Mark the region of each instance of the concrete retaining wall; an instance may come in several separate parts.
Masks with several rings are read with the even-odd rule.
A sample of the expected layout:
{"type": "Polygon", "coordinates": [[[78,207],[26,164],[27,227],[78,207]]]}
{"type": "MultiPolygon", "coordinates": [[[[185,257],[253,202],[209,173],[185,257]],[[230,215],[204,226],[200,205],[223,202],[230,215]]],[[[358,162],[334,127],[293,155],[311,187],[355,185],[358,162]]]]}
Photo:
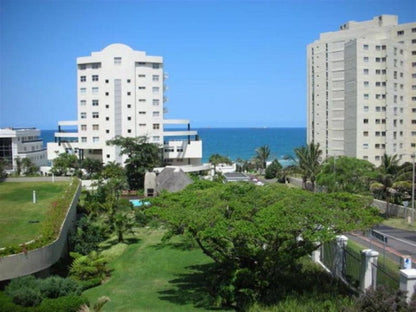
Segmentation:
{"type": "Polygon", "coordinates": [[[41,271],[51,266],[58,261],[65,251],[66,250],[68,233],[75,221],[76,217],[76,208],[81,191],[81,182],[77,189],[60,230],[60,235],[55,241],[48,245],[37,249],[28,251],[26,254],[23,253],[0,257],[0,281],[11,279],[18,277],[23,276],[41,271]]]}

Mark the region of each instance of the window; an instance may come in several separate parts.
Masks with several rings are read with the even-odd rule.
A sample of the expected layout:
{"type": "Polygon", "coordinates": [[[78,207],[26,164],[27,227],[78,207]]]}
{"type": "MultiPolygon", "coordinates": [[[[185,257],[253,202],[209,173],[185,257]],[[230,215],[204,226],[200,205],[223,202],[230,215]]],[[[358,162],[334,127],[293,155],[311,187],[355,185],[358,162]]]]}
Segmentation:
{"type": "Polygon", "coordinates": [[[106,132],[108,135],[110,132],[110,130],[107,129],[106,132]]]}
{"type": "Polygon", "coordinates": [[[131,121],[131,116],[128,116],[127,119],[129,121],[131,121]]]}
{"type": "Polygon", "coordinates": [[[399,30],[401,31],[397,31],[397,35],[400,36],[404,35],[404,30],[399,30]]]}
{"type": "Polygon", "coordinates": [[[106,78],[105,83],[107,83],[108,85],[109,81],[108,78],[107,80],[106,78]]]}
{"type": "Polygon", "coordinates": [[[368,144],[366,143],[364,143],[363,146],[364,149],[368,149],[368,144]]]}
{"type": "Polygon", "coordinates": [[[86,68],[86,64],[80,64],[79,67],[80,70],[85,70],[86,68]]]}
{"type": "Polygon", "coordinates": [[[413,28],[411,29],[412,33],[416,33],[416,28],[413,28]]]}
{"type": "Polygon", "coordinates": [[[106,117],[105,120],[108,121],[109,121],[109,117],[106,117]]]}
{"type": "Polygon", "coordinates": [[[376,124],[380,124],[380,119],[376,119],[375,122],[376,124]]]}
{"type": "Polygon", "coordinates": [[[416,44],[416,39],[412,39],[411,43],[412,41],[412,44],[416,44]]]}
{"type": "Polygon", "coordinates": [[[159,81],[159,75],[153,75],[152,77],[152,81],[159,81]]]}
{"type": "Polygon", "coordinates": [[[381,50],[381,46],[377,45],[376,46],[376,51],[380,51],[381,50]]]}
{"type": "Polygon", "coordinates": [[[364,50],[368,50],[369,46],[368,44],[364,44],[363,47],[364,50]]]}
{"type": "Polygon", "coordinates": [[[96,119],[99,118],[99,113],[97,112],[92,112],[92,118],[96,119]]]}
{"type": "Polygon", "coordinates": [[[141,123],[140,122],[139,127],[145,127],[147,125],[145,123],[141,123]]]}
{"type": "Polygon", "coordinates": [[[87,125],[83,124],[85,125],[81,125],[81,131],[86,131],[87,129],[87,125]]]}
{"type": "Polygon", "coordinates": [[[127,104],[127,108],[131,108],[131,104],[127,104]]]}
{"type": "Polygon", "coordinates": [[[376,112],[380,112],[381,111],[381,107],[380,106],[376,106],[376,112]]]}
{"type": "Polygon", "coordinates": [[[130,83],[132,81],[129,79],[127,79],[127,83],[130,83]]]}
{"type": "Polygon", "coordinates": [[[363,119],[363,123],[366,124],[368,124],[368,119],[363,119]]]}
{"type": "Polygon", "coordinates": [[[368,100],[369,98],[369,94],[363,94],[365,100],[368,100]]]}
{"type": "Polygon", "coordinates": [[[92,75],[92,81],[99,81],[99,76],[97,75],[92,75]]]}
{"type": "Polygon", "coordinates": [[[364,112],[368,112],[369,108],[369,106],[364,106],[363,108],[364,112]]]}
{"type": "Polygon", "coordinates": [[[106,154],[106,158],[109,159],[110,158],[110,154],[106,154]]]}
{"type": "Polygon", "coordinates": [[[380,62],[381,60],[381,58],[377,57],[375,59],[376,62],[380,62]]]}
{"type": "Polygon", "coordinates": [[[138,62],[137,65],[140,66],[144,66],[147,64],[144,62],[138,62]]]}
{"type": "Polygon", "coordinates": [[[363,69],[363,73],[366,75],[370,74],[369,73],[369,70],[367,69],[363,69]]]}
{"type": "Polygon", "coordinates": [[[96,136],[92,138],[92,142],[94,143],[98,143],[99,142],[99,138],[100,137],[96,136]]]}
{"type": "Polygon", "coordinates": [[[158,124],[153,124],[153,128],[154,130],[158,130],[160,127],[160,125],[158,124]]]}
{"type": "Polygon", "coordinates": [[[130,133],[131,133],[131,129],[128,129],[127,132],[130,133]]]}
{"type": "Polygon", "coordinates": [[[95,94],[97,94],[99,90],[99,88],[97,87],[93,87],[92,89],[92,93],[95,94]]]}
{"type": "Polygon", "coordinates": [[[380,160],[380,156],[375,156],[375,160],[378,161],[380,160]]]}
{"type": "Polygon", "coordinates": [[[381,87],[381,82],[375,82],[375,85],[379,87],[380,85],[381,87]]]}
{"type": "Polygon", "coordinates": [[[143,74],[139,74],[138,77],[140,78],[144,78],[147,76],[143,74]]]}
{"type": "Polygon", "coordinates": [[[364,81],[363,84],[364,82],[364,87],[368,87],[369,85],[369,81],[364,81]]]}
{"type": "Polygon", "coordinates": [[[381,74],[381,70],[380,69],[376,69],[376,75],[380,75],[381,74]]]}
{"type": "Polygon", "coordinates": [[[81,94],[85,94],[86,92],[86,88],[80,88],[80,92],[81,94]]]}
{"type": "Polygon", "coordinates": [[[108,96],[109,96],[109,92],[105,92],[105,95],[108,96]]]}
{"type": "Polygon", "coordinates": [[[93,123],[92,128],[94,131],[98,131],[99,129],[99,125],[98,124],[94,124],[93,123]]]}
{"type": "Polygon", "coordinates": [[[121,57],[114,57],[114,65],[121,65],[122,59],[121,57]]]}
{"type": "Polygon", "coordinates": [[[157,111],[153,111],[153,115],[152,113],[153,117],[159,117],[160,113],[157,111]]]}
{"type": "Polygon", "coordinates": [[[92,106],[98,106],[99,104],[99,100],[98,99],[94,99],[93,101],[92,99],[92,106]]]}
{"type": "Polygon", "coordinates": [[[158,93],[159,91],[159,87],[153,87],[152,89],[153,93],[158,93]]]}
{"type": "Polygon", "coordinates": [[[80,103],[81,106],[85,106],[86,104],[86,100],[81,100],[80,103]]]}
{"type": "Polygon", "coordinates": [[[92,65],[92,69],[97,69],[101,67],[101,64],[99,63],[93,63],[92,65]]]}
{"type": "Polygon", "coordinates": [[[140,116],[141,115],[145,115],[147,113],[144,111],[139,111],[140,116]]]}
{"type": "Polygon", "coordinates": [[[81,120],[82,119],[86,119],[87,115],[86,112],[81,112],[80,115],[81,120]]]}
{"type": "Polygon", "coordinates": [[[140,99],[137,101],[142,102],[146,102],[146,100],[144,99],[140,99]]]}
{"type": "Polygon", "coordinates": [[[139,86],[138,88],[139,90],[143,90],[147,88],[144,86],[139,86]]]}
{"type": "Polygon", "coordinates": [[[159,69],[160,68],[160,64],[158,63],[153,63],[152,65],[153,69],[159,69]]]}
{"type": "Polygon", "coordinates": [[[105,108],[108,109],[109,107],[108,103],[107,105],[106,103],[105,108]]]}
{"type": "Polygon", "coordinates": [[[81,82],[85,82],[86,80],[86,76],[80,76],[80,80],[81,82]]]}
{"type": "Polygon", "coordinates": [[[160,140],[160,136],[153,136],[153,141],[155,142],[159,142],[160,140]]]}
{"type": "Polygon", "coordinates": [[[369,131],[364,131],[363,134],[363,136],[367,137],[369,133],[367,132],[369,131]]]}
{"type": "Polygon", "coordinates": [[[131,92],[127,92],[127,95],[130,96],[131,94],[131,92]]]}
{"type": "Polygon", "coordinates": [[[380,136],[380,131],[376,131],[375,134],[375,136],[380,136]]]}
{"type": "Polygon", "coordinates": [[[161,102],[157,99],[153,99],[153,106],[159,106],[159,102],[161,102]]]}
{"type": "Polygon", "coordinates": [[[87,141],[87,137],[81,137],[81,141],[82,143],[86,143],[87,141]]]}

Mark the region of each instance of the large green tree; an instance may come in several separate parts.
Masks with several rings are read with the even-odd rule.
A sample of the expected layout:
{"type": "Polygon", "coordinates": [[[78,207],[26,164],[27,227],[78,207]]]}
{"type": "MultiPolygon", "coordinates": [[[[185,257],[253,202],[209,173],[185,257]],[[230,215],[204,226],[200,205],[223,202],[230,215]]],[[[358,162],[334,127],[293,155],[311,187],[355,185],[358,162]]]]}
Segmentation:
{"type": "Polygon", "coordinates": [[[276,159],[274,159],[269,166],[268,165],[265,171],[265,178],[267,179],[280,178],[280,173],[282,172],[283,168],[279,161],[276,159]]]}
{"type": "Polygon", "coordinates": [[[83,160],[82,159],[81,166],[87,173],[87,177],[90,178],[95,177],[99,175],[103,169],[103,164],[101,160],[95,159],[87,158],[83,160]]]}
{"type": "Polygon", "coordinates": [[[161,165],[161,156],[159,147],[152,143],[147,143],[146,137],[121,137],[119,136],[114,139],[107,141],[107,144],[112,145],[120,146],[121,150],[121,155],[128,155],[125,164],[127,179],[130,189],[141,189],[144,185],[144,176],[146,172],[156,167],[161,165]]]}
{"type": "Polygon", "coordinates": [[[296,269],[297,259],[309,254],[322,243],[333,239],[337,234],[359,229],[366,229],[378,222],[377,210],[370,207],[371,198],[342,193],[323,194],[307,192],[303,190],[290,188],[277,184],[270,184],[260,187],[247,183],[231,183],[225,184],[203,181],[194,183],[179,193],[162,193],[160,197],[151,200],[153,205],[147,212],[165,221],[169,230],[167,237],[178,234],[191,236],[204,253],[218,265],[218,291],[225,302],[229,303],[236,302],[239,308],[243,310],[244,304],[267,294],[277,288],[286,272],[296,269]]]}
{"type": "Polygon", "coordinates": [[[361,160],[353,157],[342,156],[338,157],[328,157],[322,165],[321,171],[317,176],[317,182],[320,186],[324,186],[328,192],[346,192],[360,194],[369,194],[371,181],[375,178],[375,166],[366,160],[361,160]]]}
{"type": "Polygon", "coordinates": [[[63,153],[53,160],[53,165],[51,171],[54,174],[58,176],[64,175],[68,174],[71,170],[75,171],[79,166],[78,165],[78,158],[73,154],[63,153]]]}

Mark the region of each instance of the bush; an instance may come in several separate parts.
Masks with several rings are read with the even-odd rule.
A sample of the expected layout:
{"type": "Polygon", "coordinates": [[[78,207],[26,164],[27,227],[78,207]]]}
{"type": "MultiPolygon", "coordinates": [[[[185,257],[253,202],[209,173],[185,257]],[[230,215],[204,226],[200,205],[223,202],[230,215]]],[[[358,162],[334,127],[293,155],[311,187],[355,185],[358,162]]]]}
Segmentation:
{"type": "Polygon", "coordinates": [[[380,286],[376,290],[370,289],[360,296],[355,302],[354,307],[349,311],[378,312],[403,311],[403,312],[410,311],[406,302],[406,298],[405,293],[399,290],[390,290],[384,287],[380,286]]]}
{"type": "Polygon", "coordinates": [[[82,287],[74,280],[67,278],[66,279],[58,276],[52,276],[44,280],[41,280],[40,285],[40,290],[44,298],[56,298],[69,295],[80,295],[82,291],[82,287]]]}
{"type": "Polygon", "coordinates": [[[15,304],[12,299],[11,297],[7,296],[4,292],[0,292],[0,312],[9,312],[11,311],[15,312],[32,311],[27,308],[25,308],[15,304]]]}
{"type": "Polygon", "coordinates": [[[95,287],[101,284],[101,278],[96,278],[85,281],[81,281],[79,282],[81,286],[83,291],[87,290],[87,289],[95,287]]]}
{"type": "Polygon", "coordinates": [[[75,231],[71,233],[70,238],[70,243],[72,247],[72,250],[83,255],[87,255],[92,251],[98,249],[98,244],[105,239],[104,231],[102,227],[98,225],[93,223],[88,217],[84,216],[77,222],[77,226],[75,231]]]}
{"type": "Polygon", "coordinates": [[[27,307],[28,306],[34,306],[38,304],[42,301],[42,297],[39,288],[39,281],[33,276],[26,276],[21,278],[13,279],[10,283],[6,288],[5,291],[8,296],[12,298],[12,301],[16,304],[27,307]]]}
{"type": "Polygon", "coordinates": [[[68,295],[70,296],[65,296],[54,299],[47,299],[43,300],[41,304],[37,307],[36,311],[39,312],[77,312],[81,306],[81,305],[89,303],[87,298],[82,296],[68,295]]]}

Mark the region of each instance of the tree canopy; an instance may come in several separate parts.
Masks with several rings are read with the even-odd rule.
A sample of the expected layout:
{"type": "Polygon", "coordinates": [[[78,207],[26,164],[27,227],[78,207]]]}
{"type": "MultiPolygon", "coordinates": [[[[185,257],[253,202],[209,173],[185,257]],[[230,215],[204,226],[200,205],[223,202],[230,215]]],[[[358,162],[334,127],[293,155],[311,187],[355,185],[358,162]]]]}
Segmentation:
{"type": "Polygon", "coordinates": [[[63,153],[53,160],[53,165],[51,170],[53,174],[60,176],[61,175],[65,175],[68,173],[68,169],[74,169],[78,168],[78,158],[73,154],[63,153]]]}
{"type": "Polygon", "coordinates": [[[266,164],[269,158],[271,153],[270,148],[268,145],[258,147],[255,151],[256,153],[255,157],[258,161],[261,167],[261,169],[265,169],[266,168],[266,164]]]}
{"type": "Polygon", "coordinates": [[[376,174],[374,165],[367,161],[358,159],[353,157],[341,156],[339,157],[328,157],[322,165],[321,170],[317,177],[317,182],[320,186],[324,186],[329,192],[345,192],[363,194],[369,194],[371,181],[375,178],[376,174]]]}
{"type": "Polygon", "coordinates": [[[313,192],[315,188],[315,183],[316,177],[320,170],[320,160],[322,153],[319,143],[315,144],[312,142],[306,146],[302,146],[294,149],[297,159],[295,160],[297,164],[298,171],[301,173],[304,185],[304,188],[306,188],[306,183],[309,178],[312,188],[313,192]]]}
{"type": "Polygon", "coordinates": [[[161,160],[160,151],[157,145],[146,142],[146,137],[116,137],[115,139],[107,141],[107,144],[112,145],[116,145],[121,147],[121,155],[127,155],[128,158],[126,159],[125,164],[127,179],[130,189],[139,189],[143,188],[144,182],[144,176],[147,171],[161,165],[161,160]]]}
{"type": "Polygon", "coordinates": [[[222,268],[226,285],[233,285],[230,296],[249,292],[249,297],[261,294],[279,280],[279,275],[292,268],[297,259],[310,253],[318,247],[316,243],[322,243],[332,239],[337,234],[348,231],[367,228],[378,222],[377,210],[370,207],[371,198],[342,193],[323,194],[306,192],[302,190],[289,188],[278,184],[270,184],[260,187],[247,183],[233,183],[225,184],[203,181],[194,183],[179,193],[162,193],[160,197],[151,200],[153,205],[147,212],[165,221],[169,229],[168,237],[177,234],[183,234],[191,236],[206,255],[212,258],[222,268]]]}

